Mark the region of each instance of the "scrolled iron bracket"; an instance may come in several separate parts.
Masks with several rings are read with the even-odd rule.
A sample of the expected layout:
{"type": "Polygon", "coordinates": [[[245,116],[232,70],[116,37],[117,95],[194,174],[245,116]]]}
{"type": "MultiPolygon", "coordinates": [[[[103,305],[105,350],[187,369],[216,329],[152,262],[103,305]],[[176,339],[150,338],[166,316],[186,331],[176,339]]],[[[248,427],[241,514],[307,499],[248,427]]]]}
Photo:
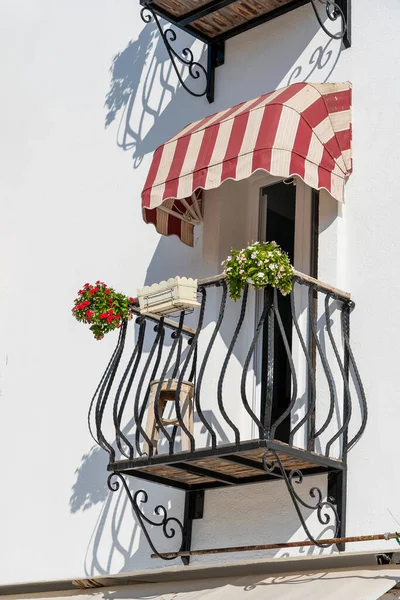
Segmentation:
{"type": "Polygon", "coordinates": [[[148,24],[153,21],[156,25],[164,44],[174,70],[179,81],[183,88],[191,95],[195,97],[201,97],[206,96],[209,103],[214,102],[215,74],[215,69],[224,63],[224,43],[220,42],[215,44],[211,42],[208,46],[207,68],[195,60],[192,50],[186,46],[180,53],[175,50],[173,45],[177,38],[176,32],[171,28],[163,29],[158,16],[152,7],[150,0],[143,7],[141,11],[141,18],[144,23],[148,24]],[[188,78],[193,81],[204,80],[204,84],[200,91],[193,90],[187,83],[187,80],[183,78],[179,67],[179,63],[187,68],[188,78]]]}
{"type": "Polygon", "coordinates": [[[142,511],[140,505],[148,503],[148,495],[146,491],[142,489],[132,494],[125,479],[121,473],[112,472],[109,476],[107,481],[107,485],[110,491],[115,492],[120,489],[120,483],[118,479],[121,481],[133,510],[147,541],[153,553],[163,560],[174,560],[175,556],[169,556],[159,551],[156,547],[150,536],[147,525],[161,529],[165,538],[170,539],[174,539],[178,531],[181,539],[181,543],[177,552],[179,552],[183,549],[184,541],[184,528],[182,523],[175,517],[168,517],[167,509],[161,505],[157,505],[154,509],[154,514],[160,520],[153,520],[146,516],[142,511]]]}
{"type": "Polygon", "coordinates": [[[293,469],[289,473],[285,470],[277,453],[272,451],[275,460],[267,460],[268,451],[264,456],[263,461],[264,469],[271,473],[275,468],[279,468],[299,519],[304,530],[309,540],[316,546],[322,548],[330,547],[333,544],[322,544],[311,534],[301,510],[301,506],[309,510],[315,511],[320,524],[324,526],[330,525],[333,517],[334,521],[331,526],[333,527],[334,533],[332,537],[337,538],[339,533],[341,522],[334,498],[329,497],[324,500],[322,491],[318,487],[314,486],[310,488],[309,493],[310,498],[315,502],[311,503],[307,502],[296,492],[295,486],[303,483],[304,479],[303,473],[298,469],[293,469]]]}
{"type": "Polygon", "coordinates": [[[318,22],[323,31],[331,38],[335,40],[343,40],[344,46],[350,47],[349,28],[350,0],[340,0],[336,1],[332,0],[318,0],[318,2],[324,6],[327,17],[331,22],[341,21],[341,31],[335,34],[328,29],[326,27],[320,15],[316,4],[317,0],[311,0],[311,3],[318,22]]]}

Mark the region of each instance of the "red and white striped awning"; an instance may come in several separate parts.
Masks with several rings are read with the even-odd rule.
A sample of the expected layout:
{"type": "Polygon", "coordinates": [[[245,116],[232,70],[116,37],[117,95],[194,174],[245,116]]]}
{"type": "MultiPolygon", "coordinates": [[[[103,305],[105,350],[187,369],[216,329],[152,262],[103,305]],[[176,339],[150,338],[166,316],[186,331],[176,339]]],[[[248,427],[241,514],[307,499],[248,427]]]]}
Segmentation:
{"type": "Polygon", "coordinates": [[[243,180],[259,169],[282,178],[298,176],[313,189],[326,189],[337,201],[343,201],[344,183],[352,169],[351,144],[351,83],[322,84],[297,83],[205,118],[186,127],[170,140],[156,150],[142,195],[142,203],[144,220],[155,225],[158,232],[164,235],[178,235],[185,244],[193,245],[193,227],[202,221],[201,190],[215,189],[228,179],[243,180]]]}

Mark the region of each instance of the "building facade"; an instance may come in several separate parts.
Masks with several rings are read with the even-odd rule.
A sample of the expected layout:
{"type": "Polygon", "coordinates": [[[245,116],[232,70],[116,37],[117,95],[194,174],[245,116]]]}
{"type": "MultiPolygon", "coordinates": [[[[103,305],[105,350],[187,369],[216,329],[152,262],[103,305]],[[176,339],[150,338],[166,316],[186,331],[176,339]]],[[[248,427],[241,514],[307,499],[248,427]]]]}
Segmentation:
{"type": "MultiPolygon", "coordinates": [[[[394,184],[400,155],[398,128],[400,85],[394,71],[400,60],[400,8],[396,0],[340,3],[348,30],[344,40],[337,35],[344,23],[328,2],[297,2],[294,9],[251,2],[242,10],[276,11],[274,19],[260,19],[254,26],[210,47],[175,24],[176,41],[166,32],[170,25],[156,14],[168,15],[169,0],[143,11],[138,0],[70,2],[2,0],[0,7],[3,86],[1,120],[1,223],[2,288],[0,436],[4,459],[0,500],[2,559],[0,589],[56,581],[83,581],[167,569],[215,566],[269,559],[277,570],[283,561],[371,552],[395,561],[396,539],[333,545],[318,540],[396,532],[400,521],[397,499],[397,359],[399,353],[397,311],[398,202],[394,184]],[[84,283],[100,280],[136,299],[137,290],[178,276],[198,279],[198,308],[184,316],[142,317],[137,306],[132,321],[98,341],[70,316],[73,300],[84,283]],[[249,289],[236,304],[229,297],[221,265],[232,249],[274,239],[288,252],[297,274],[292,294],[286,298],[249,289]],[[164,556],[169,552],[310,541],[312,546],[186,556],[164,556]],[[195,414],[182,434],[182,415],[162,415],[163,381],[174,381],[171,394],[179,413],[187,381],[187,402],[195,414]],[[255,161],[255,147],[264,123],[267,138],[275,115],[268,110],[280,111],[270,150],[270,169],[255,161]],[[196,77],[172,52],[189,48],[202,69],[196,77]],[[306,150],[295,145],[302,120],[311,128],[306,150]],[[219,149],[213,123],[230,130],[219,149]],[[148,407],[152,397],[157,408],[152,422],[148,407]],[[196,164],[204,183],[195,186],[196,164]],[[205,96],[203,74],[212,76],[205,96]],[[302,173],[292,165],[302,155],[302,173]],[[158,442],[150,437],[161,428],[158,442]]],[[[199,15],[198,36],[207,37],[213,13],[199,15]]],[[[215,19],[215,28],[233,27],[215,19]]]]}

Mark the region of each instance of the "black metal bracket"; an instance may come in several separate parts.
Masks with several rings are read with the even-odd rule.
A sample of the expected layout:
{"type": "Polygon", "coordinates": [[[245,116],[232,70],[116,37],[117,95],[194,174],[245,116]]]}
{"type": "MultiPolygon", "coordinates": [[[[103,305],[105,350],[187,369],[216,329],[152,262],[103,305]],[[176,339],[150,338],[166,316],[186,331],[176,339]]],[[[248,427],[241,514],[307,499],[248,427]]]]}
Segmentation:
{"type": "Polygon", "coordinates": [[[139,0],[142,6],[141,15],[142,20],[146,23],[154,22],[164,43],[175,72],[182,87],[191,95],[197,97],[206,96],[210,104],[214,101],[215,89],[215,69],[224,64],[225,41],[304,5],[310,3],[320,26],[327,35],[333,39],[342,40],[345,48],[349,48],[351,44],[351,0],[295,0],[275,9],[262,14],[212,38],[202,33],[194,24],[197,20],[205,17],[235,2],[235,0],[212,0],[182,16],[177,16],[169,12],[160,6],[153,0],[139,0]],[[160,21],[160,17],[166,20],[172,25],[207,44],[207,67],[195,61],[192,51],[187,47],[178,53],[174,48],[174,43],[177,38],[176,32],[170,28],[163,29],[160,21]],[[341,23],[341,30],[334,35],[325,25],[319,5],[323,5],[328,21],[341,23]],[[204,84],[198,89],[193,89],[190,83],[197,80],[204,80],[204,84]],[[184,77],[183,70],[187,70],[188,77],[184,77]]]}
{"type": "Polygon", "coordinates": [[[156,520],[151,519],[142,511],[141,504],[146,504],[148,501],[148,495],[146,491],[142,489],[132,493],[124,476],[120,473],[112,472],[108,478],[107,484],[110,491],[115,492],[119,490],[121,482],[125,491],[134,513],[149,545],[155,555],[164,560],[171,560],[175,559],[165,555],[157,549],[150,535],[148,526],[153,527],[160,528],[165,538],[170,539],[174,539],[178,531],[181,541],[178,552],[184,550],[185,536],[185,531],[184,526],[180,520],[174,517],[168,517],[167,509],[161,505],[157,505],[154,509],[154,513],[156,520]]]}
{"type": "MultiPolygon", "coordinates": [[[[185,496],[184,515],[182,521],[175,517],[168,516],[167,508],[159,504],[155,507],[153,512],[156,518],[151,518],[144,513],[142,505],[148,503],[148,493],[142,489],[132,492],[127,482],[128,477],[135,477],[134,473],[113,471],[108,478],[108,486],[111,492],[119,491],[121,482],[137,520],[154,555],[163,560],[174,560],[178,552],[187,552],[191,550],[193,526],[194,520],[203,518],[205,493],[204,489],[192,490],[185,490],[185,496]],[[158,528],[167,540],[176,538],[179,542],[179,547],[164,552],[159,550],[151,536],[149,531],[154,528],[158,528]]],[[[284,481],[296,512],[302,526],[309,540],[317,547],[326,548],[333,544],[323,544],[311,532],[306,522],[306,518],[303,513],[304,508],[309,511],[315,511],[320,524],[333,529],[333,538],[344,538],[346,534],[346,516],[347,472],[346,467],[328,472],[327,496],[325,500],[322,491],[316,486],[310,487],[308,494],[311,499],[306,501],[303,496],[296,490],[297,486],[303,484],[305,479],[310,473],[304,473],[298,468],[287,470],[282,462],[278,451],[270,447],[264,454],[262,465],[264,471],[274,477],[284,481]]],[[[183,565],[189,565],[190,561],[189,555],[181,557],[183,565]]],[[[339,551],[345,551],[345,544],[336,544],[339,551]]]]}
{"type": "Polygon", "coordinates": [[[225,41],[209,42],[207,45],[207,67],[196,61],[190,48],[186,47],[179,53],[174,49],[173,45],[177,38],[176,32],[172,28],[163,29],[160,23],[159,18],[152,5],[152,0],[148,0],[142,3],[141,18],[147,24],[154,21],[165,46],[175,72],[180,83],[185,90],[191,95],[195,97],[201,97],[206,96],[209,103],[214,103],[215,87],[215,69],[224,64],[225,52],[225,41]],[[194,81],[204,79],[203,85],[199,90],[191,88],[186,81],[190,79],[194,81]],[[181,68],[187,69],[188,78],[184,79],[181,68]]]}
{"type": "MultiPolygon", "coordinates": [[[[309,490],[309,495],[313,503],[304,500],[295,489],[296,485],[302,484],[304,480],[304,475],[300,469],[294,469],[286,471],[281,461],[277,452],[272,451],[274,458],[272,461],[268,459],[269,452],[266,453],[263,460],[264,469],[268,472],[280,471],[294,506],[296,512],[302,526],[309,540],[316,546],[322,548],[326,548],[332,545],[319,542],[317,538],[313,536],[306,523],[306,520],[302,512],[301,507],[316,512],[319,523],[324,526],[331,526],[333,529],[333,538],[343,537],[345,532],[346,490],[346,470],[339,470],[331,473],[328,482],[328,491],[327,498],[324,500],[322,491],[318,487],[314,486],[309,490]],[[330,495],[333,493],[337,494],[336,498],[330,495]]],[[[345,548],[338,546],[338,551],[345,548]]]]}
{"type": "Polygon", "coordinates": [[[341,23],[341,29],[339,33],[334,34],[327,29],[319,13],[317,6],[317,0],[310,0],[320,26],[327,35],[333,39],[342,40],[345,48],[349,48],[351,45],[351,0],[318,0],[320,4],[324,5],[326,15],[331,22],[335,22],[339,20],[341,23]]]}
{"type": "Polygon", "coordinates": [[[346,30],[342,40],[344,47],[347,49],[351,47],[352,39],[352,13],[351,6],[352,0],[336,0],[337,5],[341,10],[344,16],[346,25],[346,30]]]}
{"type": "MultiPolygon", "coordinates": [[[[183,536],[182,551],[190,551],[191,549],[192,534],[193,520],[202,519],[204,511],[204,500],[205,494],[204,490],[198,490],[196,491],[192,491],[186,492],[185,497],[184,519],[183,524],[183,536]]],[[[187,566],[190,564],[190,556],[184,556],[182,559],[183,564],[187,566]]]]}
{"type": "MultiPolygon", "coordinates": [[[[204,490],[189,491],[185,492],[185,502],[183,523],[175,517],[169,517],[166,508],[161,505],[157,505],[153,510],[156,520],[150,518],[144,514],[141,505],[148,503],[148,495],[145,490],[140,489],[133,493],[130,489],[124,475],[130,476],[125,473],[112,472],[108,478],[107,484],[110,491],[115,492],[119,490],[121,482],[137,520],[153,553],[158,557],[164,560],[175,560],[174,556],[169,556],[158,550],[149,532],[150,528],[160,528],[165,538],[170,539],[175,538],[178,532],[178,539],[181,539],[180,545],[176,552],[190,551],[191,547],[193,522],[194,520],[203,518],[204,506],[204,498],[205,494],[204,490]]],[[[189,565],[190,557],[182,557],[182,561],[184,565],[189,565]]]]}
{"type": "MultiPolygon", "coordinates": [[[[339,518],[338,538],[342,538],[346,537],[346,508],[347,486],[347,467],[341,471],[333,471],[328,474],[328,498],[334,498],[336,503],[336,507],[339,518]]],[[[345,551],[345,543],[337,544],[337,549],[340,551],[345,551]]]]}

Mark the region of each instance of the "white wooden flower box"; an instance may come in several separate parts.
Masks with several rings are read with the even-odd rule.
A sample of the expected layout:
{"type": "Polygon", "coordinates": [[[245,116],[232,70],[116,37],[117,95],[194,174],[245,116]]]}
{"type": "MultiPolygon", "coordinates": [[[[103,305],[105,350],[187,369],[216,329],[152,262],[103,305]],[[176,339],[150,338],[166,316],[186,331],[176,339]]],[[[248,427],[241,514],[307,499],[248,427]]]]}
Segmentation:
{"type": "Polygon", "coordinates": [[[197,279],[182,277],[176,277],[138,290],[138,294],[139,306],[141,314],[149,314],[166,315],[197,307],[201,305],[197,300],[197,279]]]}

